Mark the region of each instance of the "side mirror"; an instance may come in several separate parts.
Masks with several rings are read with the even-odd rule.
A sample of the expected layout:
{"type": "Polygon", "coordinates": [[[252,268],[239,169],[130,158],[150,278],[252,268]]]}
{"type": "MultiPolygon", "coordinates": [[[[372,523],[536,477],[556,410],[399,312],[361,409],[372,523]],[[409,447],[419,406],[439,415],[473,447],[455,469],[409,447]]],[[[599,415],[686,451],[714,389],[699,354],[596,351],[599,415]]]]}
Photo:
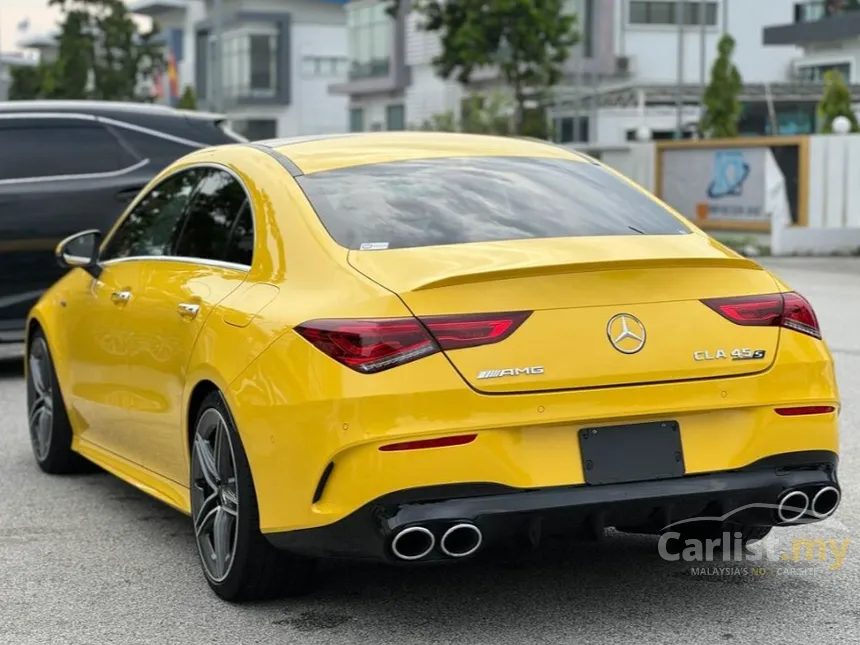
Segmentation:
{"type": "Polygon", "coordinates": [[[71,235],[60,242],[56,247],[55,254],[59,266],[63,268],[82,268],[95,278],[99,277],[103,270],[98,261],[101,237],[101,231],[94,229],[90,229],[71,235]]]}

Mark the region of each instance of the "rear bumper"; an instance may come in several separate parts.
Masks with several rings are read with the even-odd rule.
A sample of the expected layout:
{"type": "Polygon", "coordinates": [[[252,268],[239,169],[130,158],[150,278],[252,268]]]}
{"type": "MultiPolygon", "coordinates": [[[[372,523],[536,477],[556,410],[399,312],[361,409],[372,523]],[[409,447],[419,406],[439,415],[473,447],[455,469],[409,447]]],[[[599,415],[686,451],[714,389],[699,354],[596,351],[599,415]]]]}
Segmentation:
{"type": "MultiPolygon", "coordinates": [[[[839,487],[837,476],[838,455],[828,451],[805,451],[772,456],[738,470],[643,482],[592,486],[582,485],[525,490],[490,484],[459,484],[406,490],[380,497],[335,523],[317,528],[266,534],[269,541],[278,548],[310,556],[395,561],[391,548],[392,539],[399,531],[412,526],[425,526],[436,536],[436,545],[447,528],[462,522],[475,524],[481,530],[484,545],[518,534],[540,529],[555,533],[571,534],[600,531],[605,527],[632,528],[656,532],[674,522],[695,517],[728,517],[727,521],[765,526],[780,524],[775,511],[776,502],[789,491],[802,490],[812,493],[825,486],[839,487]]],[[[446,560],[446,556],[437,548],[420,561],[446,560]]]]}

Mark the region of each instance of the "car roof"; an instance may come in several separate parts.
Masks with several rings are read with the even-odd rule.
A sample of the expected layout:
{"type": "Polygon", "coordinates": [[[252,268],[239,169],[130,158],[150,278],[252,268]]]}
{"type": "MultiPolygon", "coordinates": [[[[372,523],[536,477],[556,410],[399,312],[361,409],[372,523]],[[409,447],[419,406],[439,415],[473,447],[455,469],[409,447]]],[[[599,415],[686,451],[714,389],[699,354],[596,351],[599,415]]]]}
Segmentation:
{"type": "Polygon", "coordinates": [[[420,159],[475,156],[509,156],[555,158],[579,161],[589,161],[585,156],[549,142],[527,138],[426,131],[403,131],[317,135],[260,141],[255,145],[270,148],[286,158],[301,170],[303,174],[370,164],[420,159]]]}
{"type": "Polygon", "coordinates": [[[79,113],[127,118],[132,115],[145,116],[187,118],[214,121],[227,119],[225,115],[194,110],[182,110],[165,105],[117,101],[59,100],[23,100],[21,101],[6,101],[0,102],[0,113],[39,112],[72,113],[79,113]]]}

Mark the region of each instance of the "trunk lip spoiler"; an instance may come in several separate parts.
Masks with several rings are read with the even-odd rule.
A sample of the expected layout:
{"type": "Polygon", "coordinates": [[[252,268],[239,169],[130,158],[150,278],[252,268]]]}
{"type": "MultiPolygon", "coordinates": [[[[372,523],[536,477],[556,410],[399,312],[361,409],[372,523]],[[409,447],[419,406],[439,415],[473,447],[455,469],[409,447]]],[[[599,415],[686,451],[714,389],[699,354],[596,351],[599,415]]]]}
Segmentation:
{"type": "Polygon", "coordinates": [[[419,280],[410,290],[417,291],[468,284],[484,281],[559,275],[611,270],[628,270],[654,268],[722,268],[752,270],[764,270],[759,264],[746,258],[712,258],[666,257],[619,260],[611,259],[594,261],[528,265],[495,268],[454,273],[419,280]]]}

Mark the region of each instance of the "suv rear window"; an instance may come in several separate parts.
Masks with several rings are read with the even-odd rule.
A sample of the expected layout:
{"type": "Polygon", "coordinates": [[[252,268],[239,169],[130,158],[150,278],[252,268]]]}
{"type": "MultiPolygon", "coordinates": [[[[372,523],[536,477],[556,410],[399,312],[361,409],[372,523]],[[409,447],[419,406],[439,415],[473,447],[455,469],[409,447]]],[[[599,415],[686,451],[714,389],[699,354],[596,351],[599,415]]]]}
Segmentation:
{"type": "Polygon", "coordinates": [[[548,158],[474,157],[402,161],[317,172],[297,179],[329,234],[339,244],[351,250],[401,248],[537,238],[624,235],[673,235],[690,233],[689,229],[658,202],[601,167],[589,162],[548,158]]]}

